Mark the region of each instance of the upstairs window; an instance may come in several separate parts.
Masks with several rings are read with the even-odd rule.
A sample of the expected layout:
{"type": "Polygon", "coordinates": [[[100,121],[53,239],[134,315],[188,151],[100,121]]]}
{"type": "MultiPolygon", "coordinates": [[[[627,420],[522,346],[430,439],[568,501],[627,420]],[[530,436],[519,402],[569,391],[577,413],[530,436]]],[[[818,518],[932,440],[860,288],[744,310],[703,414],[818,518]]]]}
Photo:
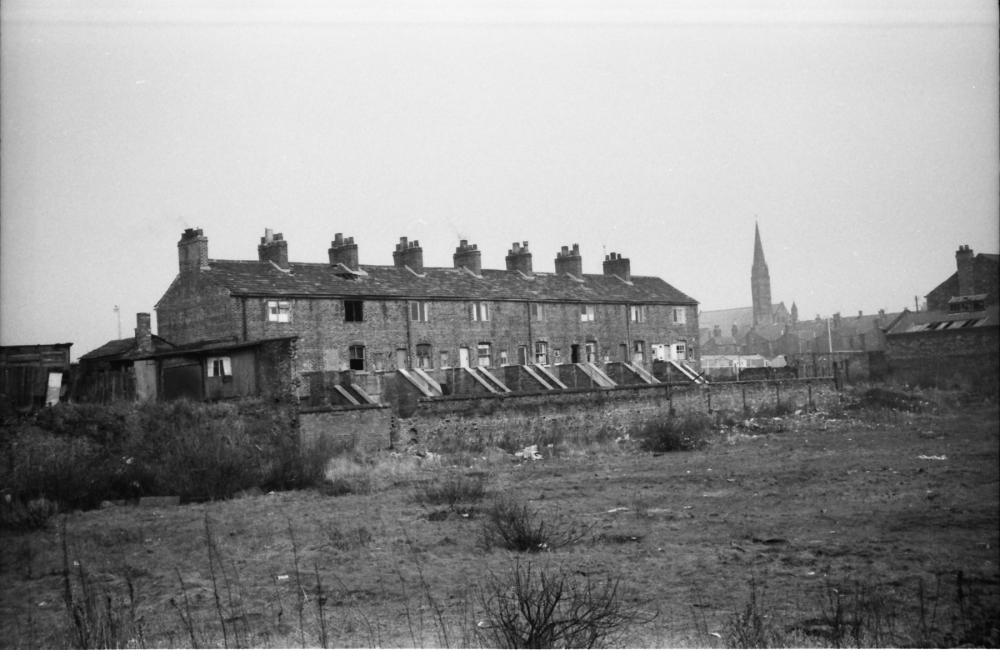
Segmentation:
{"type": "Polygon", "coordinates": [[[363,322],[363,301],[359,300],[344,300],[344,306],[345,322],[363,322]]]}
{"type": "Polygon", "coordinates": [[[470,309],[470,319],[473,321],[490,321],[490,314],[489,303],[485,302],[474,302],[469,305],[470,309]]]}
{"type": "Polygon", "coordinates": [[[492,348],[490,343],[485,342],[483,343],[479,343],[477,347],[477,365],[483,367],[490,367],[492,364],[492,348]]]}
{"type": "Polygon", "coordinates": [[[595,319],[595,309],[594,305],[580,305],[580,322],[593,322],[595,319]]]}
{"type": "Polygon", "coordinates": [[[686,308],[682,307],[675,307],[672,309],[673,315],[673,322],[677,324],[686,324],[686,308]]]}
{"type": "Polygon", "coordinates": [[[429,303],[422,301],[414,301],[409,304],[410,310],[410,321],[427,322],[429,319],[429,303]]]}
{"type": "Polygon", "coordinates": [[[351,345],[349,348],[349,366],[351,370],[356,370],[361,371],[365,370],[365,345],[351,345]]]}
{"type": "Polygon", "coordinates": [[[630,318],[631,322],[641,323],[646,321],[646,305],[632,305],[630,308],[630,318]]]}
{"type": "Polygon", "coordinates": [[[268,322],[289,323],[291,320],[291,304],[287,301],[269,300],[267,303],[268,322]]]}
{"type": "Polygon", "coordinates": [[[530,319],[535,322],[539,322],[544,321],[544,305],[540,303],[530,303],[530,319]]]}

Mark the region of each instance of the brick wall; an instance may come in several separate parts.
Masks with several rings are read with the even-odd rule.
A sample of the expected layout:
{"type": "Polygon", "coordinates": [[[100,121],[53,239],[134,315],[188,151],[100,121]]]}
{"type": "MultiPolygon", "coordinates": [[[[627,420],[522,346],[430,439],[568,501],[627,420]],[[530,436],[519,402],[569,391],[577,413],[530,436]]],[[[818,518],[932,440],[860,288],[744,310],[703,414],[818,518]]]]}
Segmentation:
{"type": "Polygon", "coordinates": [[[240,301],[232,298],[227,291],[203,279],[196,273],[187,273],[179,275],[157,305],[158,334],[169,342],[180,345],[199,341],[231,338],[236,341],[241,335],[240,301]]]}
{"type": "Polygon", "coordinates": [[[480,448],[488,446],[518,447],[566,438],[581,439],[585,436],[611,438],[624,435],[651,418],[666,416],[672,407],[677,414],[731,412],[742,413],[745,405],[750,411],[780,403],[795,408],[826,408],[840,400],[832,380],[816,379],[772,382],[743,382],[683,388],[660,385],[630,386],[601,390],[572,390],[551,394],[510,395],[498,397],[457,397],[420,400],[413,416],[399,420],[400,429],[413,430],[420,442],[432,449],[480,448]]]}
{"type": "Polygon", "coordinates": [[[369,406],[371,407],[302,409],[299,414],[300,441],[305,451],[321,448],[325,451],[336,452],[349,452],[353,451],[372,452],[389,447],[393,418],[390,409],[385,407],[369,406]]]}
{"type": "Polygon", "coordinates": [[[968,387],[985,384],[996,386],[1000,360],[1000,328],[995,326],[941,331],[929,331],[888,335],[886,357],[890,377],[897,381],[913,384],[947,387],[968,387]]]}

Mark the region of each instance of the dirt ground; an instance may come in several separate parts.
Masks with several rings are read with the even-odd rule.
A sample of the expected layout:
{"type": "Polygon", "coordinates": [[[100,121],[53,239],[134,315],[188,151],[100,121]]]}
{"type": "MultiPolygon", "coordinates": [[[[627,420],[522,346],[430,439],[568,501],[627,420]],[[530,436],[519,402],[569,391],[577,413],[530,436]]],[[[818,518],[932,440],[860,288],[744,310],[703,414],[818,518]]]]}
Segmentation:
{"type": "MultiPolygon", "coordinates": [[[[79,600],[81,565],[92,591],[125,601],[131,581],[142,636],[133,633],[134,645],[318,646],[325,635],[329,646],[471,646],[484,611],[476,595],[491,573],[501,575],[517,562],[564,571],[580,580],[618,578],[635,620],[613,643],[629,646],[722,646],[730,643],[734,615],[744,610],[755,584],[757,603],[782,643],[825,646],[823,615],[831,612],[833,595],[877,594],[882,611],[932,625],[946,625],[944,613],[961,571],[964,588],[982,594],[994,613],[1000,603],[998,409],[982,405],[921,414],[886,411],[836,419],[816,414],[761,420],[719,431],[704,450],[653,455],[626,443],[604,448],[540,450],[548,457],[534,461],[492,460],[459,471],[485,474],[489,492],[523,499],[555,526],[577,526],[587,530],[581,542],[545,553],[523,554],[483,546],[481,528],[490,497],[469,507],[426,505],[414,498],[420,483],[448,470],[432,459],[385,476],[371,494],[327,496],[315,491],[253,495],[231,501],[160,508],[116,507],[66,516],[66,546],[79,600]]],[[[7,647],[41,647],[67,644],[62,543],[57,520],[41,532],[3,536],[0,606],[0,636],[7,647]]]]}

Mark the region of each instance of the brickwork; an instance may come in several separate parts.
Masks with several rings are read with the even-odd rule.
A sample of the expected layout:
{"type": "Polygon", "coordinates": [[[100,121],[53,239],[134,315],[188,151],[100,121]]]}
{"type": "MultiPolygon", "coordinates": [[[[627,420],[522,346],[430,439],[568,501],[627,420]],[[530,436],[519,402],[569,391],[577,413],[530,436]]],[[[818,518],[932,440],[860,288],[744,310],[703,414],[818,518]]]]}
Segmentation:
{"type": "Polygon", "coordinates": [[[545,393],[484,397],[421,399],[413,416],[400,419],[400,427],[414,430],[420,442],[432,449],[436,446],[473,448],[498,444],[524,446],[550,440],[600,432],[605,436],[623,436],[651,418],[667,416],[672,408],[676,414],[728,412],[744,413],[744,403],[749,411],[780,404],[796,409],[816,408],[823,409],[839,402],[840,395],[831,380],[818,379],[806,381],[796,380],[780,382],[740,382],[680,389],[663,385],[628,386],[602,390],[568,390],[557,394],[545,393]]]}
{"type": "Polygon", "coordinates": [[[230,338],[237,340],[241,336],[240,301],[230,296],[229,292],[203,279],[195,273],[179,275],[156,306],[159,336],[176,345],[182,345],[200,341],[230,338]]]}
{"type": "Polygon", "coordinates": [[[943,386],[961,386],[989,381],[995,384],[1000,364],[1000,328],[995,326],[964,329],[893,334],[887,337],[888,345],[886,353],[890,376],[895,380],[910,383],[943,386]]]}
{"type": "Polygon", "coordinates": [[[390,447],[390,433],[392,429],[393,415],[387,407],[373,407],[341,409],[334,408],[304,409],[299,413],[299,424],[300,440],[305,453],[318,448],[328,452],[373,452],[390,447]]]}

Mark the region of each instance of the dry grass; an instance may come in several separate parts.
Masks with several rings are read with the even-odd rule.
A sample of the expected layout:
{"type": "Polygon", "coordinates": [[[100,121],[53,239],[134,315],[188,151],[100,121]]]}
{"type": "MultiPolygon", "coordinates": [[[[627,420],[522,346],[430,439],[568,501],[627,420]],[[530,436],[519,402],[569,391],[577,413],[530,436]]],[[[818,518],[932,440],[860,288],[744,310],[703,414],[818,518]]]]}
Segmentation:
{"type": "MultiPolygon", "coordinates": [[[[82,577],[98,603],[110,595],[115,615],[132,612],[143,636],[123,631],[135,646],[465,646],[482,644],[480,596],[496,576],[507,576],[527,556],[498,546],[484,553],[480,532],[485,518],[477,509],[432,520],[413,496],[443,473],[483,472],[488,493],[509,495],[541,522],[561,521],[591,529],[585,540],[530,557],[568,570],[566,586],[628,585],[627,592],[615,592],[626,607],[643,615],[604,643],[651,647],[753,645],[762,637],[770,645],[985,645],[995,638],[1000,586],[997,576],[998,519],[997,408],[980,406],[970,410],[904,411],[889,419],[847,412],[833,420],[815,415],[784,418],[783,427],[718,441],[701,450],[654,455],[609,445],[610,453],[571,454],[532,462],[499,461],[476,467],[471,456],[449,470],[447,459],[419,459],[389,455],[339,460],[327,467],[327,478],[351,481],[367,475],[369,488],[332,497],[315,490],[282,492],[224,501],[163,508],[116,507],[67,515],[65,536],[54,526],[32,532],[5,532],[0,549],[0,638],[11,647],[77,646],[64,594],[67,574],[77,603],[83,603],[82,577]]],[[[102,625],[99,606],[93,605],[95,627],[102,625]]]]}

